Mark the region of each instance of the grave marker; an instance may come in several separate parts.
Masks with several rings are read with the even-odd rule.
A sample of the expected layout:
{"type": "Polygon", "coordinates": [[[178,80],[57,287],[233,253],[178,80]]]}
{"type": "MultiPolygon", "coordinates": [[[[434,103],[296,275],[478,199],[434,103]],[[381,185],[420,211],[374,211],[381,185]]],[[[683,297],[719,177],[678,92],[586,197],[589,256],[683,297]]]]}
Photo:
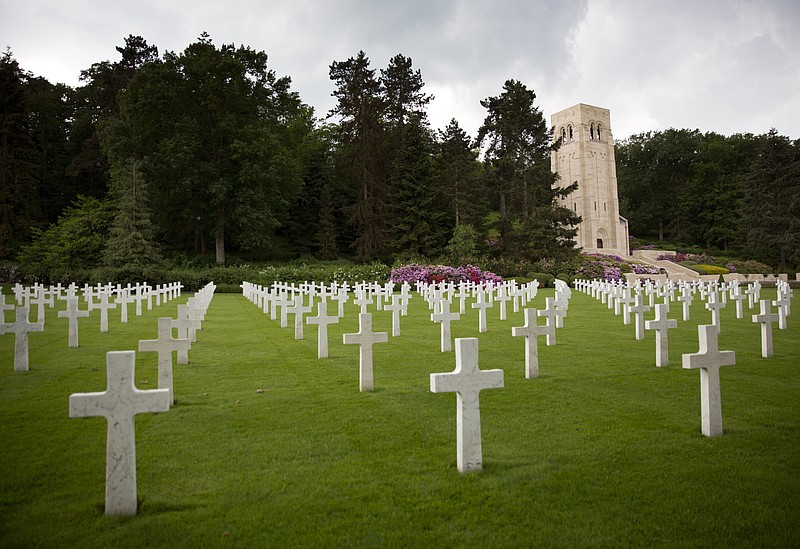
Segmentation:
{"type": "Polygon", "coordinates": [[[430,373],[430,390],[435,393],[448,392],[457,392],[457,469],[463,473],[482,469],[482,451],[479,395],[481,390],[492,388],[501,388],[504,384],[504,373],[502,369],[480,370],[478,364],[478,338],[456,338],[456,369],[449,373],[430,373]]]}
{"type": "Polygon", "coordinates": [[[701,389],[701,422],[703,435],[711,437],[722,434],[722,422],[719,369],[721,366],[735,365],[735,351],[719,351],[718,344],[719,329],[712,325],[699,325],[698,329],[699,339],[699,353],[682,354],[682,365],[684,369],[700,369],[701,389]]]}
{"type": "Polygon", "coordinates": [[[512,327],[512,336],[520,336],[525,337],[525,377],[530,379],[539,377],[538,362],[538,341],[537,337],[543,335],[547,336],[554,335],[555,329],[554,325],[537,326],[537,310],[533,308],[523,310],[525,322],[522,327],[512,327]]]}
{"type": "Polygon", "coordinates": [[[460,313],[450,312],[450,302],[446,299],[441,301],[439,311],[431,314],[431,320],[440,323],[441,326],[440,331],[440,348],[441,352],[447,352],[451,351],[451,334],[450,323],[451,321],[460,319],[460,313]]]}
{"type": "Polygon", "coordinates": [[[677,320],[671,320],[666,318],[668,311],[666,304],[657,304],[655,310],[655,319],[646,321],[645,326],[647,330],[655,330],[656,334],[656,367],[666,366],[669,362],[668,351],[668,337],[667,330],[673,328],[677,328],[677,320]]]}
{"type": "Polygon", "coordinates": [[[66,310],[58,312],[58,317],[63,318],[68,318],[69,325],[68,342],[68,346],[72,348],[76,348],[79,346],[78,331],[78,318],[85,318],[89,316],[89,310],[78,310],[78,298],[76,297],[66,299],[66,310]]]}
{"type": "Polygon", "coordinates": [[[134,386],[135,353],[130,351],[107,352],[107,388],[104,392],[88,393],[75,393],[70,396],[69,417],[104,416],[107,422],[107,441],[105,503],[105,515],[135,515],[137,510],[137,495],[134,415],[141,413],[169,411],[169,392],[165,389],[141,391],[134,386]]]}
{"type": "Polygon", "coordinates": [[[329,324],[337,324],[339,319],[338,315],[329,316],[327,312],[327,302],[323,299],[317,306],[317,316],[307,318],[306,323],[313,325],[318,325],[318,359],[328,358],[328,332],[327,328],[329,324]]]}
{"type": "Polygon", "coordinates": [[[158,353],[158,383],[159,389],[167,389],[169,392],[169,402],[171,406],[174,402],[173,383],[172,352],[183,350],[187,352],[191,346],[191,341],[188,339],[174,339],[172,336],[172,319],[169,317],[160,317],[158,320],[158,338],[155,340],[140,340],[138,344],[138,350],[141,352],[154,352],[158,353]]]}
{"type": "Polygon", "coordinates": [[[773,344],[772,323],[779,320],[779,315],[771,312],[771,302],[768,300],[760,300],[760,314],[756,315],[752,315],[752,321],[761,324],[762,357],[768,358],[773,356],[773,344]]]}
{"type": "Polygon", "coordinates": [[[359,313],[359,333],[343,334],[343,344],[356,344],[360,346],[359,359],[359,391],[372,391],[374,387],[373,378],[373,366],[372,345],[376,343],[384,343],[388,342],[388,334],[385,332],[372,332],[372,315],[369,313],[359,313]]]}
{"type": "Polygon", "coordinates": [[[14,371],[29,371],[29,353],[28,334],[32,332],[44,332],[44,323],[30,323],[28,318],[29,314],[29,307],[17,307],[15,313],[15,322],[11,323],[0,323],[0,334],[4,334],[15,333],[14,371]]]}

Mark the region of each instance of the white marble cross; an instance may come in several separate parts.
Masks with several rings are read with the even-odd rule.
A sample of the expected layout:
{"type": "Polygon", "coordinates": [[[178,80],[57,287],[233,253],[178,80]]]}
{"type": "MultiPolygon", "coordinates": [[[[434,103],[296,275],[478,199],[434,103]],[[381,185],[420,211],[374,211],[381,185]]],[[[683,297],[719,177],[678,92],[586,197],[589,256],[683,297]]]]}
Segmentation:
{"type": "Polygon", "coordinates": [[[634,297],[632,297],[630,288],[625,288],[622,290],[622,294],[617,300],[620,306],[623,318],[623,325],[630,325],[630,305],[634,304],[635,300],[634,297]]]}
{"type": "Polygon", "coordinates": [[[507,320],[507,303],[512,297],[508,295],[506,286],[502,285],[497,289],[497,293],[495,297],[495,301],[500,303],[500,320],[503,321],[507,320]]]}
{"type": "Polygon", "coordinates": [[[135,353],[130,351],[107,352],[107,388],[104,392],[90,393],[75,393],[70,396],[69,405],[69,417],[104,416],[107,421],[107,440],[105,506],[105,515],[135,515],[137,510],[137,495],[134,415],[139,413],[154,412],[164,412],[169,410],[169,392],[165,389],[141,391],[134,386],[135,353]]]}
{"type": "Polygon", "coordinates": [[[480,288],[477,293],[477,301],[470,306],[473,308],[479,310],[479,333],[483,333],[487,332],[487,323],[486,318],[487,316],[486,309],[492,306],[492,304],[486,300],[486,296],[484,290],[480,288]]]}
{"type": "Polygon", "coordinates": [[[138,350],[141,352],[154,352],[158,353],[158,385],[160,389],[168,389],[170,406],[174,403],[173,382],[172,352],[182,350],[188,352],[191,346],[191,342],[188,338],[176,339],[172,337],[172,319],[169,317],[160,317],[158,320],[158,339],[154,340],[140,340],[138,344],[138,350]]]}
{"type": "Polygon", "coordinates": [[[779,320],[779,315],[771,312],[771,302],[768,300],[760,300],[760,314],[751,316],[753,322],[761,323],[761,327],[762,357],[768,358],[773,356],[773,344],[772,323],[779,320]]]}
{"type": "Polygon", "coordinates": [[[89,310],[78,310],[78,298],[76,297],[66,299],[66,310],[58,312],[58,317],[63,318],[68,318],[69,325],[68,332],[68,346],[74,348],[79,346],[78,318],[85,318],[89,316],[89,310]]]}
{"type": "Polygon", "coordinates": [[[664,304],[657,304],[655,307],[655,319],[646,321],[645,326],[647,330],[655,330],[656,336],[656,367],[666,366],[669,362],[668,349],[668,329],[677,328],[677,320],[673,320],[667,319],[668,307],[664,304]]]}
{"type": "Polygon", "coordinates": [[[524,309],[524,316],[525,322],[522,327],[512,327],[512,336],[521,336],[525,337],[525,378],[530,379],[539,377],[538,358],[538,341],[537,337],[543,335],[547,336],[554,335],[555,329],[554,325],[537,326],[537,310],[534,308],[524,309]]]}
{"type": "Polygon", "coordinates": [[[731,299],[735,301],[736,319],[743,319],[743,301],[748,297],[741,292],[741,288],[737,283],[732,290],[731,299]]]}
{"type": "Polygon", "coordinates": [[[556,344],[556,319],[558,312],[555,307],[554,298],[548,297],[545,300],[546,305],[544,310],[538,310],[537,315],[546,318],[546,326],[554,328],[546,334],[546,345],[551,346],[556,344]]]}
{"type": "Polygon", "coordinates": [[[635,298],[635,305],[629,308],[630,312],[634,313],[635,317],[635,340],[644,340],[644,328],[645,326],[644,313],[650,311],[651,307],[643,304],[643,298],[641,294],[637,294],[635,298]]]}
{"type": "Polygon", "coordinates": [[[89,306],[89,310],[100,309],[100,333],[106,333],[109,331],[108,324],[108,310],[116,308],[116,303],[109,303],[109,292],[105,291],[99,293],[100,303],[94,303],[89,306]]]}
{"type": "Polygon", "coordinates": [[[716,436],[722,434],[722,421],[719,372],[720,366],[735,365],[735,351],[719,351],[718,344],[718,327],[711,325],[699,325],[698,329],[699,339],[699,353],[682,354],[682,367],[686,369],[700,369],[701,389],[701,419],[702,433],[706,436],[716,436]]]}
{"type": "Polygon", "coordinates": [[[29,306],[37,305],[37,322],[44,323],[45,319],[45,312],[44,305],[54,306],[54,297],[52,294],[48,297],[46,290],[42,287],[38,287],[35,291],[35,296],[29,300],[29,306]]]}
{"type": "Polygon", "coordinates": [[[450,302],[446,299],[441,301],[440,306],[440,310],[431,314],[431,321],[440,323],[441,326],[440,331],[440,348],[441,352],[447,352],[451,351],[451,329],[450,325],[451,321],[458,320],[460,319],[460,313],[450,312],[450,302]]]}
{"type": "Polygon", "coordinates": [[[693,295],[692,291],[687,285],[682,288],[681,296],[676,299],[682,303],[683,321],[690,321],[690,310],[693,299],[693,295]]]}
{"type": "Polygon", "coordinates": [[[771,303],[777,308],[778,314],[778,326],[780,330],[785,330],[787,327],[787,317],[789,313],[790,301],[789,297],[779,290],[777,299],[771,303]]]}
{"type": "Polygon", "coordinates": [[[328,330],[327,328],[329,324],[337,324],[339,320],[338,315],[328,315],[327,310],[327,302],[323,300],[317,304],[317,316],[306,318],[306,323],[312,325],[318,325],[318,359],[328,358],[328,330]]]}
{"type": "Polygon", "coordinates": [[[127,305],[133,301],[129,292],[127,289],[122,288],[122,289],[117,290],[117,296],[115,300],[115,303],[120,305],[120,323],[128,323],[128,312],[127,305]]]}
{"type": "Polygon", "coordinates": [[[29,355],[28,334],[31,332],[44,332],[44,323],[30,323],[28,318],[29,314],[29,307],[17,307],[15,313],[15,322],[11,323],[0,323],[0,334],[15,333],[14,371],[29,371],[29,355]]]}
{"type": "Polygon", "coordinates": [[[430,390],[435,393],[450,392],[457,392],[457,469],[463,473],[482,469],[482,452],[479,396],[481,389],[500,388],[504,386],[504,373],[502,369],[480,370],[478,363],[478,338],[456,338],[456,369],[449,373],[430,373],[430,390]]]}
{"type": "Polygon", "coordinates": [[[396,337],[400,336],[400,318],[402,313],[404,313],[407,307],[401,303],[401,297],[393,294],[391,297],[391,305],[384,305],[384,310],[392,312],[392,336],[396,337]]]}
{"type": "Polygon", "coordinates": [[[343,334],[343,344],[356,344],[360,346],[359,361],[359,387],[360,391],[372,391],[374,387],[373,376],[373,365],[372,346],[376,343],[384,343],[388,342],[388,334],[385,332],[372,332],[372,315],[369,313],[359,313],[359,333],[343,334]]]}
{"type": "Polygon", "coordinates": [[[360,314],[365,314],[367,311],[367,306],[373,303],[373,300],[368,298],[366,289],[361,289],[356,291],[357,298],[352,302],[356,305],[360,307],[360,314]]]}
{"type": "Polygon", "coordinates": [[[312,311],[312,305],[307,306],[303,305],[304,299],[304,294],[300,294],[295,297],[293,305],[286,308],[287,314],[293,314],[295,319],[294,325],[295,329],[295,340],[304,340],[304,314],[312,311]]]}
{"type": "Polygon", "coordinates": [[[718,295],[716,290],[712,290],[708,295],[708,301],[704,307],[712,313],[712,324],[716,327],[719,332],[720,329],[721,309],[725,307],[726,303],[718,299],[718,295]]]}

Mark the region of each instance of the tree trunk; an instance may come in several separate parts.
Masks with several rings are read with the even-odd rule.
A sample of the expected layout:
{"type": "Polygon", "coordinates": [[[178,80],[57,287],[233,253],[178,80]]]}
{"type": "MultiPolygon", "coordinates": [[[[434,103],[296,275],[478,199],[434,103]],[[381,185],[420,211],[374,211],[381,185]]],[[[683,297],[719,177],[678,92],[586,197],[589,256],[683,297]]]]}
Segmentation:
{"type": "Polygon", "coordinates": [[[664,240],[664,223],[662,218],[660,221],[659,219],[659,241],[663,242],[664,240]]]}
{"type": "Polygon", "coordinates": [[[216,232],[216,264],[225,264],[225,255],[224,232],[224,224],[221,220],[217,225],[216,232]]]}

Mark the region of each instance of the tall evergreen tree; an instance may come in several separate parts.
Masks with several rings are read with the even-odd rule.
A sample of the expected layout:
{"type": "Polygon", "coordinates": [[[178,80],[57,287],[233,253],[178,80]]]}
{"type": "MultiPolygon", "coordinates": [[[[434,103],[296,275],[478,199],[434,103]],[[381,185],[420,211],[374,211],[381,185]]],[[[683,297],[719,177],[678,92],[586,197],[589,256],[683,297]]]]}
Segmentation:
{"type": "Polygon", "coordinates": [[[556,175],[550,171],[550,155],[553,143],[543,115],[534,102],[536,95],[518,80],[506,80],[502,94],[480,101],[488,113],[478,133],[477,142],[484,147],[489,179],[494,185],[499,201],[499,231],[501,239],[500,250],[509,254],[524,251],[530,257],[556,253],[562,255],[571,253],[575,245],[574,238],[580,218],[567,208],[558,205],[558,199],[568,196],[576,189],[575,185],[559,188],[555,187],[556,175]],[[514,228],[515,223],[521,225],[521,230],[514,228]]]}
{"type": "Polygon", "coordinates": [[[160,265],[161,259],[154,242],[154,233],[151,220],[148,189],[138,162],[131,158],[112,162],[112,195],[116,203],[116,211],[105,253],[105,264],[111,267],[141,273],[160,265]]]}
{"type": "Polygon", "coordinates": [[[748,229],[747,241],[750,248],[768,262],[779,261],[780,272],[786,272],[788,261],[798,261],[800,257],[800,145],[796,142],[791,142],[787,137],[779,135],[773,128],[768,134],[746,182],[745,199],[745,216],[748,229]],[[770,258],[770,249],[775,254],[770,258]]]}
{"type": "Polygon", "coordinates": [[[385,102],[381,94],[381,85],[364,52],[360,51],[356,57],[340,62],[333,62],[330,67],[330,79],[334,81],[336,88],[333,93],[337,100],[337,104],[330,114],[339,117],[339,163],[342,170],[351,183],[357,195],[356,201],[352,208],[351,220],[356,230],[356,237],[352,245],[359,261],[369,261],[386,253],[386,200],[387,194],[386,177],[387,165],[384,122],[385,102]]]}
{"type": "Polygon", "coordinates": [[[431,258],[438,254],[444,246],[446,237],[442,213],[437,203],[438,194],[433,176],[433,164],[432,159],[433,139],[421,116],[417,114],[411,116],[403,128],[403,146],[395,157],[390,182],[392,190],[389,199],[389,233],[391,237],[391,249],[396,255],[405,254],[411,256],[431,258]]]}
{"type": "Polygon", "coordinates": [[[40,157],[32,133],[30,121],[30,114],[25,84],[30,76],[21,69],[9,49],[0,56],[0,258],[9,257],[18,245],[28,239],[31,227],[36,225],[40,218],[39,203],[39,189],[40,157]]]}
{"type": "Polygon", "coordinates": [[[447,127],[439,132],[439,146],[435,162],[436,184],[440,192],[441,201],[445,206],[455,228],[465,223],[479,228],[481,218],[486,212],[486,195],[480,171],[481,167],[478,157],[478,151],[472,147],[472,140],[453,118],[447,127]]]}

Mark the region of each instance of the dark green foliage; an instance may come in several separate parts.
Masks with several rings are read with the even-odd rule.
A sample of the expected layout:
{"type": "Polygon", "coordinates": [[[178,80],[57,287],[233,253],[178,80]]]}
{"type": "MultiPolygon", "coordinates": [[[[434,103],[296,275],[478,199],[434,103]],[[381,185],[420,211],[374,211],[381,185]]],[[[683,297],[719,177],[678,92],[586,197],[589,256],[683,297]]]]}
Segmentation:
{"type": "Polygon", "coordinates": [[[29,109],[26,96],[25,83],[28,77],[8,50],[0,56],[0,258],[10,257],[15,248],[29,237],[31,227],[35,225],[40,218],[39,199],[39,153],[32,134],[29,109]]]}
{"type": "MultiPolygon", "coordinates": [[[[137,161],[131,159],[116,161],[112,167],[112,192],[116,210],[103,261],[106,266],[132,272],[143,272],[158,267],[162,260],[155,244],[153,227],[151,219],[148,186],[137,161]]],[[[143,281],[150,277],[142,276],[143,281]]]]}
{"type": "Polygon", "coordinates": [[[432,154],[433,143],[429,130],[420,117],[412,115],[410,119],[401,130],[401,147],[395,156],[389,181],[392,190],[389,196],[388,232],[390,237],[392,252],[431,258],[439,254],[444,244],[445,237],[443,217],[437,203],[438,194],[433,177],[432,154]]]}
{"type": "Polygon", "coordinates": [[[340,144],[337,165],[349,184],[355,200],[351,208],[351,222],[355,228],[356,238],[351,244],[359,261],[369,261],[386,253],[386,199],[388,192],[385,178],[388,167],[384,122],[385,103],[381,93],[381,86],[366,54],[361,50],[357,56],[342,62],[333,62],[330,67],[330,78],[336,87],[333,93],[338,103],[331,113],[339,117],[338,139],[340,144]]]}
{"type": "Polygon", "coordinates": [[[478,133],[477,142],[486,148],[487,178],[498,198],[499,219],[495,225],[500,238],[499,249],[502,253],[518,254],[535,259],[550,256],[565,257],[576,254],[574,238],[580,218],[567,208],[558,205],[558,200],[571,194],[578,187],[571,185],[560,189],[555,186],[557,176],[550,171],[550,155],[552,148],[552,137],[541,111],[534,105],[535,93],[519,81],[509,80],[504,83],[503,94],[480,101],[488,113],[478,133]]]}
{"type": "Polygon", "coordinates": [[[447,127],[439,132],[439,146],[435,161],[436,184],[441,194],[440,200],[445,206],[455,228],[465,223],[476,227],[481,225],[481,219],[487,211],[487,198],[484,185],[485,181],[481,176],[481,164],[478,160],[478,151],[473,148],[470,137],[459,125],[455,119],[451,119],[447,127]]]}
{"type": "Polygon", "coordinates": [[[79,196],[74,205],[65,210],[59,220],[44,231],[35,229],[33,241],[24,247],[18,257],[29,276],[42,280],[68,278],[71,273],[95,267],[102,263],[114,216],[114,208],[111,201],[79,196]]]}
{"type": "Polygon", "coordinates": [[[769,133],[760,150],[759,155],[746,181],[745,196],[745,215],[747,230],[747,243],[751,248],[760,252],[757,258],[779,263],[781,272],[786,272],[787,262],[795,264],[800,257],[800,147],[797,142],[792,143],[788,138],[781,136],[773,129],[769,133]]]}
{"type": "Polygon", "coordinates": [[[461,224],[455,227],[452,237],[449,242],[446,249],[446,256],[449,264],[454,265],[466,265],[475,263],[478,252],[477,233],[471,225],[461,224]]]}

